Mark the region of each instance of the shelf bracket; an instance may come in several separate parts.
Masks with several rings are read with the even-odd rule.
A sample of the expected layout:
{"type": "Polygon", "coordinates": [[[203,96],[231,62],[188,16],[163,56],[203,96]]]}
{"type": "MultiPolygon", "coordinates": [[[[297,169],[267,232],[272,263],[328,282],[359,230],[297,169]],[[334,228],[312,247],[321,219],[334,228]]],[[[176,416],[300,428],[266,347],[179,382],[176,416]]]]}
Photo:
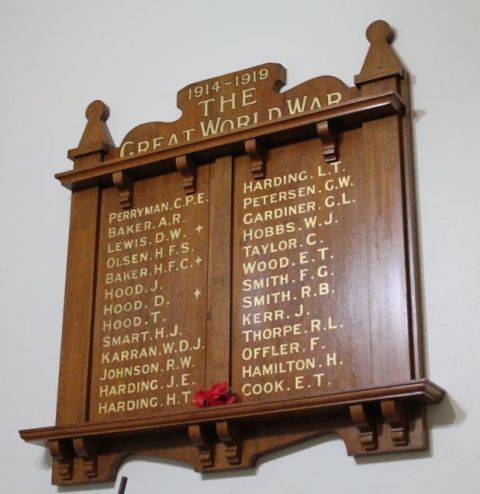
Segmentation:
{"type": "Polygon", "coordinates": [[[332,124],[327,121],[323,121],[316,124],[316,132],[318,137],[322,143],[323,147],[323,154],[324,158],[327,163],[334,162],[338,160],[338,135],[336,131],[332,128],[332,124]]]}
{"type": "Polygon", "coordinates": [[[360,443],[364,451],[371,451],[377,449],[378,445],[376,424],[372,416],[371,412],[366,405],[359,404],[357,405],[351,405],[349,408],[350,416],[354,424],[360,432],[360,443]]]}
{"type": "Polygon", "coordinates": [[[123,171],[122,171],[112,173],[112,179],[115,186],[119,192],[119,200],[120,204],[123,209],[130,209],[133,205],[133,194],[134,188],[132,179],[123,171]]]}
{"type": "Polygon", "coordinates": [[[53,459],[55,461],[58,463],[59,468],[58,470],[60,478],[64,481],[72,479],[73,473],[73,458],[74,454],[70,444],[65,441],[59,440],[48,440],[48,448],[53,459]]]}
{"type": "Polygon", "coordinates": [[[395,446],[404,446],[408,444],[409,434],[408,419],[407,421],[404,405],[398,400],[385,400],[381,402],[381,410],[386,422],[390,427],[390,434],[392,441],[395,446]]]}
{"type": "Polygon", "coordinates": [[[202,468],[212,467],[214,463],[214,449],[209,437],[208,433],[204,426],[196,424],[188,426],[188,434],[191,442],[193,446],[195,446],[198,452],[198,460],[202,468]]]}
{"type": "Polygon", "coordinates": [[[225,457],[230,465],[237,465],[241,463],[241,456],[242,444],[240,431],[238,425],[228,421],[216,422],[216,431],[220,440],[225,446],[225,457]]]}
{"type": "Polygon", "coordinates": [[[183,155],[175,158],[175,164],[177,169],[181,174],[183,183],[182,184],[186,194],[191,194],[195,193],[196,187],[196,171],[195,164],[192,158],[188,155],[183,155]]]}
{"type": "Polygon", "coordinates": [[[98,472],[97,465],[97,454],[96,449],[94,443],[90,440],[83,438],[75,438],[73,441],[73,448],[77,456],[82,459],[84,475],[88,478],[93,478],[97,477],[98,472]]]}
{"type": "Polygon", "coordinates": [[[265,178],[265,171],[266,163],[265,157],[266,153],[264,148],[257,138],[253,138],[245,140],[244,146],[245,144],[245,151],[249,158],[251,163],[251,172],[254,178],[256,179],[265,178]]]}

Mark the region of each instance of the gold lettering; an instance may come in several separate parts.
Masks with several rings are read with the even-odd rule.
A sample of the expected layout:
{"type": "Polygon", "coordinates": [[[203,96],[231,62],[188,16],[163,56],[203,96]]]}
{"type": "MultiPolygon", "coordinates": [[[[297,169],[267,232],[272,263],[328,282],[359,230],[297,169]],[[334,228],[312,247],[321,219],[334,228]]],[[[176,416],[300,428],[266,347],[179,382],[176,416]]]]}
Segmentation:
{"type": "Polygon", "coordinates": [[[226,104],[230,104],[231,106],[231,110],[235,110],[236,108],[236,93],[232,93],[232,94],[231,98],[227,98],[221,94],[220,99],[220,111],[222,114],[225,110],[225,106],[226,104]]]}
{"type": "MultiPolygon", "coordinates": [[[[133,146],[133,141],[125,141],[127,142],[123,143],[120,149],[120,156],[122,159],[125,155],[125,151],[127,146],[133,146]]],[[[133,150],[128,153],[130,155],[134,154],[133,150]]]]}
{"type": "Polygon", "coordinates": [[[341,101],[342,97],[341,93],[337,92],[333,92],[335,93],[331,93],[327,94],[327,101],[329,106],[335,104],[339,103],[341,101]]]}
{"type": "Polygon", "coordinates": [[[203,100],[198,102],[198,106],[203,105],[203,115],[204,117],[208,116],[210,107],[209,104],[214,102],[216,100],[213,98],[209,98],[211,99],[203,100]]]}
{"type": "Polygon", "coordinates": [[[277,107],[272,107],[267,110],[268,116],[268,120],[270,121],[274,119],[275,118],[280,118],[282,115],[281,109],[277,107]],[[274,117],[274,114],[276,114],[276,117],[274,117]]]}
{"type": "Polygon", "coordinates": [[[242,107],[254,104],[258,101],[256,99],[252,101],[253,96],[253,92],[256,91],[256,87],[254,87],[242,90],[242,107]]]}
{"type": "Polygon", "coordinates": [[[161,148],[162,144],[163,139],[164,141],[164,137],[160,136],[155,138],[152,140],[152,150],[157,150],[155,149],[161,148]]]}

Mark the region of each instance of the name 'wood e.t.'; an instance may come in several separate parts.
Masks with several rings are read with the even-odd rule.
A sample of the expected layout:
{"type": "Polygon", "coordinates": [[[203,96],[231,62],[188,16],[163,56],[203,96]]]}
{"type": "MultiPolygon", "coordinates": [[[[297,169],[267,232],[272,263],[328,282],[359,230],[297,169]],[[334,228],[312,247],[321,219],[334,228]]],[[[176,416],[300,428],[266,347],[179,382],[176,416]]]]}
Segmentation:
{"type": "Polygon", "coordinates": [[[250,467],[264,454],[332,431],[342,438],[349,454],[357,456],[427,449],[426,404],[440,402],[445,391],[425,378],[422,343],[408,75],[391,47],[392,31],[385,21],[375,21],[368,29],[369,52],[352,88],[332,76],[317,77],[283,92],[287,72],[280,64],[269,63],[192,84],[179,91],[177,101],[183,115],[176,121],[146,123],[133,128],[116,148],[107,127],[109,108],[96,100],[86,110],[87,123],[78,147],[68,152],[74,168],[56,176],[72,192],[70,228],[56,426],[20,431],[23,440],[44,442],[53,457],[53,483],[63,485],[114,480],[122,460],[131,454],[175,458],[205,472],[250,467]]]}

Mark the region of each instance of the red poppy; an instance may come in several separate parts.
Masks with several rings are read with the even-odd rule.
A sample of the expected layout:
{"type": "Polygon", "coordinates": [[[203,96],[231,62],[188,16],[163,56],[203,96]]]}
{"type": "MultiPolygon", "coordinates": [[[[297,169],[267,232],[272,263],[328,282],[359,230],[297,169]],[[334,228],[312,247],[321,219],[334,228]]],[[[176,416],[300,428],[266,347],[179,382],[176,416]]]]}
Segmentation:
{"type": "Polygon", "coordinates": [[[194,405],[199,408],[207,406],[208,400],[208,394],[203,391],[199,391],[195,393],[194,400],[194,405]]]}
{"type": "Polygon", "coordinates": [[[226,382],[221,383],[217,383],[213,384],[209,390],[205,391],[197,391],[194,396],[194,406],[198,408],[230,404],[234,403],[236,400],[236,396],[229,390],[226,382]]]}

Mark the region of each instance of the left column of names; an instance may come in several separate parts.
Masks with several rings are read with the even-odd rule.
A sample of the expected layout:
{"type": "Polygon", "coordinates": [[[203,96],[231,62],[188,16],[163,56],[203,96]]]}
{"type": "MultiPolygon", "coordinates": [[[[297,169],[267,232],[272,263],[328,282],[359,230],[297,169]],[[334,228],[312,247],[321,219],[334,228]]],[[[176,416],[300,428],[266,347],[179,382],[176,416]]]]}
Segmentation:
{"type": "Polygon", "coordinates": [[[208,169],[199,173],[196,195],[186,195],[176,172],[135,183],[135,206],[127,211],[120,208],[116,189],[106,189],[103,194],[98,253],[97,286],[92,362],[90,405],[90,420],[110,420],[150,416],[191,408],[194,392],[204,386],[208,236],[208,169]]]}

